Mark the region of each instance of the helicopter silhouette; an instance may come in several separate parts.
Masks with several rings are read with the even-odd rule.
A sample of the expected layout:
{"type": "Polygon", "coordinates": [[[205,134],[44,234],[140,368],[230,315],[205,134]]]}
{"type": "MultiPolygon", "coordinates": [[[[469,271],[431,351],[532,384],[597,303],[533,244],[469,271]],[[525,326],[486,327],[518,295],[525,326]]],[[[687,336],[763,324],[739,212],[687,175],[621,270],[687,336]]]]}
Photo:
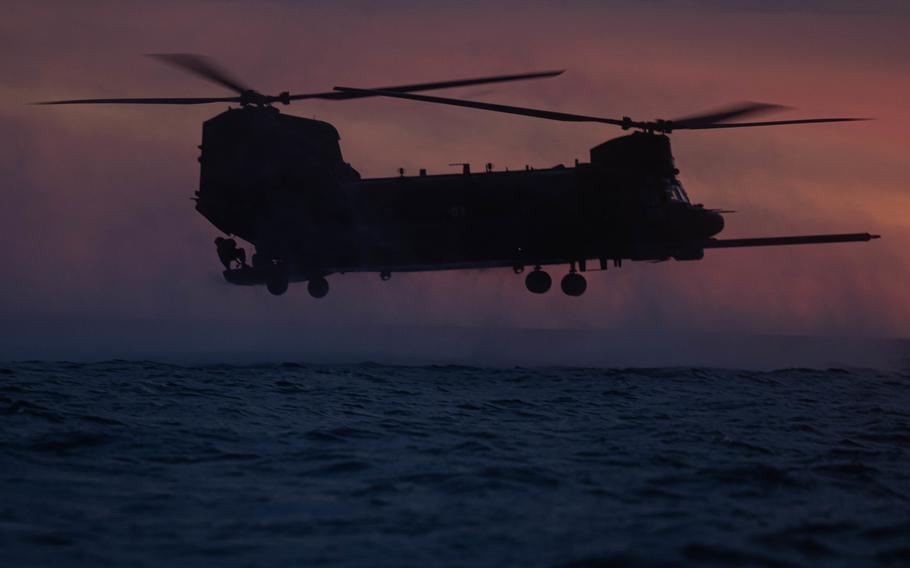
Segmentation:
{"type": "Polygon", "coordinates": [[[581,296],[588,287],[584,275],[593,261],[600,270],[629,261],[701,260],[706,249],[870,241],[880,237],[869,233],[852,233],[725,239],[715,238],[725,228],[724,212],[692,203],[678,178],[668,135],[674,131],[756,127],[868,120],[863,118],[815,118],[751,122],[728,122],[783,108],[767,103],[743,103],[720,110],[669,120],[638,121],[631,118],[600,117],[418,94],[421,91],[558,76],[559,70],[373,88],[336,87],[326,92],[267,95],[246,86],[207,58],[192,54],[154,54],[156,58],[234,91],[234,96],[185,98],[112,98],[48,101],[34,104],[239,104],[203,123],[199,189],[195,192],[196,210],[224,234],[238,236],[256,247],[250,263],[233,238],[216,237],[216,248],[226,281],[239,285],[265,285],[274,296],[286,293],[290,282],[306,282],[309,294],[319,299],[329,293],[328,275],[372,271],[386,281],[395,272],[507,267],[520,274],[529,266],[525,287],[534,294],[545,294],[553,285],[545,266],[562,265],[569,267],[560,284],[565,295],[581,296]],[[633,131],[590,149],[590,162],[542,169],[494,171],[491,163],[476,174],[464,163],[459,174],[405,176],[364,179],[342,157],[337,130],[329,123],[281,113],[274,105],[307,99],[350,100],[377,96],[454,106],[560,121],[601,123],[633,131]]]}

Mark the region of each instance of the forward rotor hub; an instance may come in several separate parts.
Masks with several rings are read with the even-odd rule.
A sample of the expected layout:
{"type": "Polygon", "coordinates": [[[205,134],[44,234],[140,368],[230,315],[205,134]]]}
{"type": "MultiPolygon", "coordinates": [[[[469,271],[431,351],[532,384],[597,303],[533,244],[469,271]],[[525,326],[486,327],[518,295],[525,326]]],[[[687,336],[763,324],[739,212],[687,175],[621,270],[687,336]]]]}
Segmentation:
{"type": "Polygon", "coordinates": [[[277,96],[269,95],[265,95],[254,90],[250,89],[242,92],[240,96],[240,105],[245,107],[250,105],[261,106],[268,106],[275,102],[279,102],[285,105],[290,103],[289,99],[290,95],[288,91],[284,91],[277,96]]]}

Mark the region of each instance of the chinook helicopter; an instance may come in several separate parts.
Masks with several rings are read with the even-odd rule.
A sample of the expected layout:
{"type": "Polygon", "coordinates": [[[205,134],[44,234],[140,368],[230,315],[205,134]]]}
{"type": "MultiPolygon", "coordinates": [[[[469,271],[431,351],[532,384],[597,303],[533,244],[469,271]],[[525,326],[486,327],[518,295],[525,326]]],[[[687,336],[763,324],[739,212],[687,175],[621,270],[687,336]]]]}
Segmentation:
{"type": "Polygon", "coordinates": [[[194,196],[196,210],[224,234],[238,236],[256,247],[250,265],[234,240],[217,237],[216,245],[226,281],[239,285],[265,285],[274,296],[286,293],[290,282],[306,282],[309,294],[319,299],[329,293],[328,275],[372,271],[387,281],[394,272],[506,267],[518,274],[531,267],[524,280],[528,291],[544,295],[553,284],[544,266],[566,265],[560,288],[569,296],[582,296],[587,286],[584,274],[593,262],[601,270],[630,261],[701,260],[706,249],[855,242],[880,238],[868,233],[717,239],[725,224],[723,212],[692,203],[677,176],[668,135],[674,131],[845,122],[863,118],[818,118],[749,122],[728,122],[781,108],[773,104],[747,103],[678,119],[645,121],[591,116],[435,96],[414,94],[419,91],[557,76],[562,70],[366,89],[342,86],[320,93],[265,95],[244,85],[207,58],[191,54],[159,54],[155,57],[236,92],[234,96],[197,98],[120,98],[49,101],[35,104],[239,104],[203,123],[200,184],[194,196]],[[374,95],[562,121],[602,123],[633,131],[590,149],[590,161],[569,166],[496,172],[489,163],[483,172],[472,173],[467,163],[455,174],[405,176],[365,179],[342,158],[337,130],[329,123],[281,113],[274,105],[307,99],[350,100],[374,95]]]}

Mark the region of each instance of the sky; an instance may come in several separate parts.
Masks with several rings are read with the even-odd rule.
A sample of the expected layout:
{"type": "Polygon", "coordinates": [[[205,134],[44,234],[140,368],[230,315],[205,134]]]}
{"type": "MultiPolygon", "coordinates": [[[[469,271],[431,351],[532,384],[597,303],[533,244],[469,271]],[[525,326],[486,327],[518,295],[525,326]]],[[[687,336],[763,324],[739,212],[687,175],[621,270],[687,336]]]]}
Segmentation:
{"type": "MultiPolygon", "coordinates": [[[[0,358],[79,356],[90,342],[92,357],[117,356],[126,344],[133,354],[159,355],[164,346],[202,344],[207,332],[229,347],[253,352],[269,336],[304,354],[313,354],[313,337],[330,335],[334,350],[354,355],[386,329],[526,330],[531,329],[647,334],[746,334],[875,337],[910,337],[910,186],[907,169],[910,164],[910,6],[905,2],[652,0],[644,2],[142,2],[6,2],[0,26],[0,229],[6,259],[0,287],[0,358]],[[330,296],[316,302],[298,285],[278,299],[261,288],[232,287],[223,282],[212,242],[218,232],[193,210],[202,122],[225,107],[29,106],[27,102],[50,99],[131,96],[219,96],[231,93],[141,55],[164,52],[206,53],[263,93],[326,91],[335,85],[372,86],[550,69],[567,69],[559,78],[447,91],[451,96],[604,116],[668,119],[747,100],[791,106],[775,117],[856,116],[876,118],[863,123],[675,133],[671,138],[681,180],[694,202],[731,211],[723,238],[868,231],[884,237],[871,243],[710,251],[701,262],[642,263],[588,276],[588,292],[581,298],[526,293],[522,278],[504,270],[395,275],[386,283],[373,273],[332,276],[330,296]]],[[[399,167],[449,173],[452,162],[493,163],[498,168],[545,167],[587,158],[588,149],[622,132],[605,125],[560,123],[406,101],[373,99],[353,102],[305,101],[282,111],[329,121],[340,130],[343,156],[366,177],[395,175],[399,167]]]]}

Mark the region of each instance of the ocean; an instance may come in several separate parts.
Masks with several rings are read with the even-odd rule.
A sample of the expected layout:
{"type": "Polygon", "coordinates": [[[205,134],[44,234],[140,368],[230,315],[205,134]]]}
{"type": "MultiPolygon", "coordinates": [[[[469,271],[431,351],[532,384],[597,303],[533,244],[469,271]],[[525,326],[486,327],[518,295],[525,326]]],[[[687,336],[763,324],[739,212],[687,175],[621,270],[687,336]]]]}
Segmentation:
{"type": "Polygon", "coordinates": [[[26,362],[0,364],[0,538],[4,566],[525,566],[562,567],[695,565],[909,565],[910,551],[910,373],[856,369],[743,371],[702,368],[485,368],[462,366],[389,366],[370,364],[179,365],[120,360],[89,364],[26,362]]]}

